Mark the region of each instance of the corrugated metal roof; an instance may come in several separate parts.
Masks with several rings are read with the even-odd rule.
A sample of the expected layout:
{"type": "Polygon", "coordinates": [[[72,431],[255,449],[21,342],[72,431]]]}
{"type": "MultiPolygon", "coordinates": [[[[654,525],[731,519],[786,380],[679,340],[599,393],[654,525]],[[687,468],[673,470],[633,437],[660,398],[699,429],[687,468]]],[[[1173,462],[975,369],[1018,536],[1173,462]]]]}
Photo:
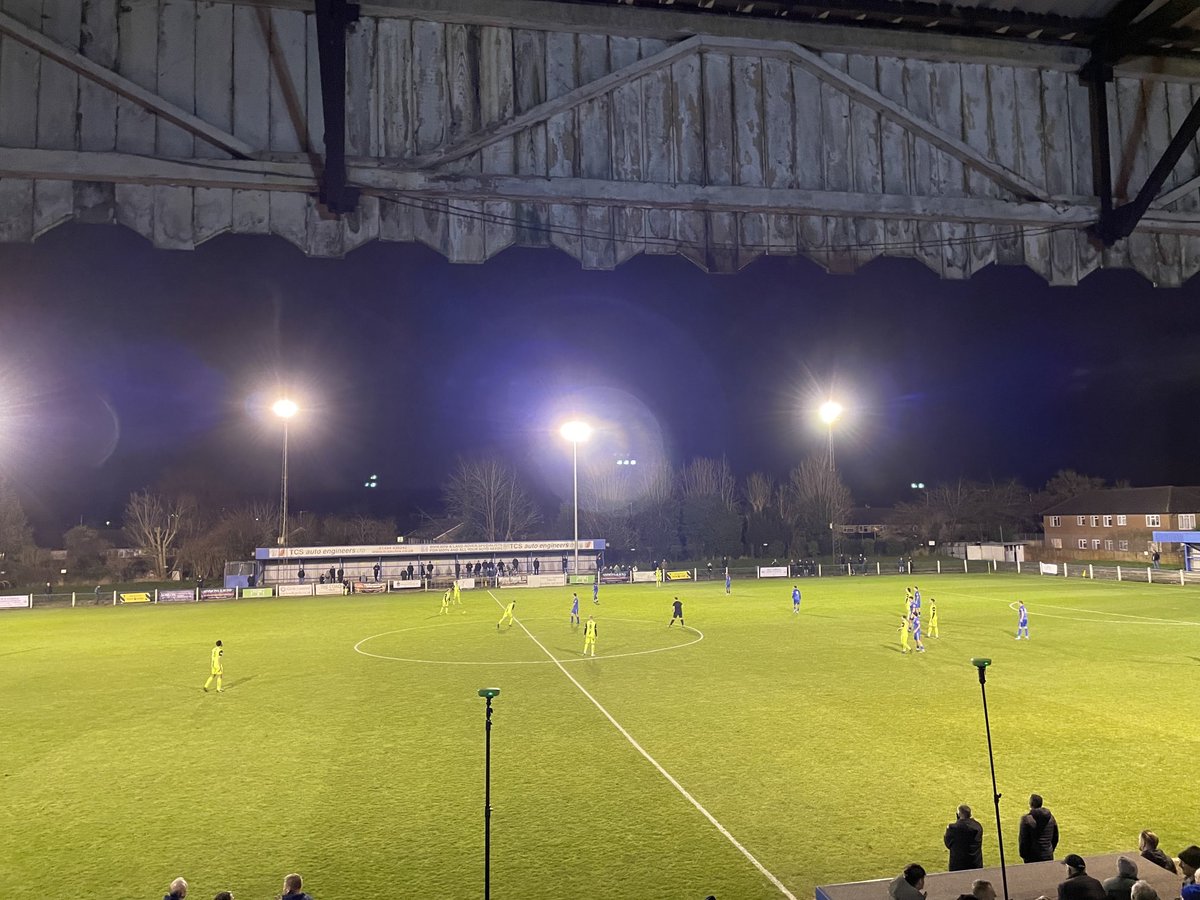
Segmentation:
{"type": "Polygon", "coordinates": [[[1042,515],[1056,515],[1163,514],[1192,513],[1200,512],[1200,487],[1157,486],[1139,488],[1105,489],[1086,492],[1055,505],[1044,511],[1042,515]]]}

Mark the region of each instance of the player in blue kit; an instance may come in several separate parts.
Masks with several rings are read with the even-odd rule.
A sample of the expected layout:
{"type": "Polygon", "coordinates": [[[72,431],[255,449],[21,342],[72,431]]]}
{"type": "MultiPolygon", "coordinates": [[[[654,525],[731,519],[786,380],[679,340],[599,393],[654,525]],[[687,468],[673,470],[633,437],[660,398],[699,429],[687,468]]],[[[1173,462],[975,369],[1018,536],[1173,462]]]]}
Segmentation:
{"type": "Polygon", "coordinates": [[[912,616],[911,622],[912,634],[916,652],[926,652],[922,640],[922,633],[920,615],[919,611],[915,611],[912,616]]]}
{"type": "Polygon", "coordinates": [[[726,595],[731,594],[731,576],[729,571],[727,567],[725,574],[725,591],[726,595]]]}
{"type": "Polygon", "coordinates": [[[792,591],[793,611],[795,613],[800,613],[801,597],[801,593],[795,584],[792,591]]]}
{"type": "Polygon", "coordinates": [[[921,607],[921,597],[919,587],[914,585],[913,592],[912,607],[915,612],[919,614],[921,607]]]}
{"type": "Polygon", "coordinates": [[[573,594],[572,605],[570,615],[570,620],[572,625],[580,625],[579,600],[577,592],[573,594]]]}
{"type": "Polygon", "coordinates": [[[1018,614],[1018,628],[1016,640],[1020,640],[1023,632],[1026,639],[1030,639],[1028,627],[1028,614],[1023,601],[1019,601],[1018,614]]]}
{"type": "Polygon", "coordinates": [[[593,603],[598,604],[599,577],[597,574],[597,580],[593,584],[593,603]]]}

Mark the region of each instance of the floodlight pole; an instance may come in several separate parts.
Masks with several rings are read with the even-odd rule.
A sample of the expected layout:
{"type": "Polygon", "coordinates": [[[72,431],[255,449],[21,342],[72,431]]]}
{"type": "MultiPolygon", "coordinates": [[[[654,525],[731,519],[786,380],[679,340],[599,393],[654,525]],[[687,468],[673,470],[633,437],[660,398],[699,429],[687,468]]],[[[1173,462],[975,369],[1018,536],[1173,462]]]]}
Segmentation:
{"type": "Polygon", "coordinates": [[[991,661],[987,661],[982,665],[976,663],[981,691],[985,721],[985,728],[987,736],[988,752],[991,774],[999,850],[1003,892],[1003,900],[1009,900],[1000,811],[1001,794],[997,790],[993,750],[986,696],[986,665],[991,661]]]}
{"type": "Polygon", "coordinates": [[[579,513],[578,490],[578,440],[573,440],[573,491],[574,523],[574,565],[573,574],[579,575],[579,513]]]}
{"type": "Polygon", "coordinates": [[[288,421],[286,416],[283,420],[283,445],[282,468],[281,509],[280,535],[279,542],[280,546],[287,546],[288,524],[288,421]]]}

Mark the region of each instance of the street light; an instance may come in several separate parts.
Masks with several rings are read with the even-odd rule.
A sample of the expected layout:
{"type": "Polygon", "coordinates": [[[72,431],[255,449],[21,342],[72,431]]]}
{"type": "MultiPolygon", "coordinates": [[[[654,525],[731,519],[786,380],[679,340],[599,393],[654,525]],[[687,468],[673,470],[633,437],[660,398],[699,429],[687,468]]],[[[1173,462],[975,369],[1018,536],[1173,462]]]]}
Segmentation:
{"type": "Polygon", "coordinates": [[[561,426],[560,431],[561,436],[572,443],[573,451],[574,544],[574,574],[579,575],[579,526],[578,475],[578,444],[582,441],[586,441],[590,436],[593,430],[588,423],[578,420],[571,420],[561,426]]]}
{"type": "Polygon", "coordinates": [[[843,405],[831,399],[821,405],[818,410],[818,414],[821,420],[826,424],[828,432],[828,459],[830,471],[834,469],[834,454],[832,430],[834,422],[840,418],[843,412],[843,405]]]}
{"type": "Polygon", "coordinates": [[[299,410],[298,405],[292,400],[285,398],[281,398],[272,405],[271,409],[274,414],[283,420],[283,443],[281,501],[280,530],[278,542],[281,547],[287,545],[288,495],[288,422],[299,410]]]}

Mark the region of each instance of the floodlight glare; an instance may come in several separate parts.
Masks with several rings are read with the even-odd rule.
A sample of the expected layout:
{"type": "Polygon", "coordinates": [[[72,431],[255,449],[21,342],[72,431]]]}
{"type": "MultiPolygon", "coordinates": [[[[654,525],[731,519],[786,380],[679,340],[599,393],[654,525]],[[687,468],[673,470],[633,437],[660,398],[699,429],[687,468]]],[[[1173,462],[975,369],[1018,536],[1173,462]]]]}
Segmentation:
{"type": "Polygon", "coordinates": [[[828,400],[819,407],[818,414],[822,421],[828,425],[832,425],[841,415],[843,411],[843,406],[839,403],[833,400],[828,400]]]}
{"type": "Polygon", "coordinates": [[[592,432],[591,426],[585,422],[578,420],[572,420],[562,425],[560,429],[560,433],[563,438],[573,443],[577,443],[588,440],[592,432]]]}
{"type": "Polygon", "coordinates": [[[285,419],[289,419],[295,415],[299,409],[298,405],[292,400],[286,398],[282,398],[274,402],[271,408],[273,413],[278,416],[285,419]]]}

